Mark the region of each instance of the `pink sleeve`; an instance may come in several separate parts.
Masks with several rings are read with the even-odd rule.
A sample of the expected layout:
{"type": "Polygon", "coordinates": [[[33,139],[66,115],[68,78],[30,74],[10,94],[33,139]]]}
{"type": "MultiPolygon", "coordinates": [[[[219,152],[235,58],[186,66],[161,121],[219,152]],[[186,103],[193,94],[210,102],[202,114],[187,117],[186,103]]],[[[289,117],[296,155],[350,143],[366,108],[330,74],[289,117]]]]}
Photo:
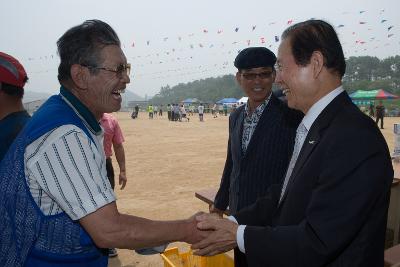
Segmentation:
{"type": "Polygon", "coordinates": [[[113,120],[114,128],[114,135],[112,141],[115,144],[120,144],[124,142],[124,138],[120,127],[117,120],[115,119],[113,120]]]}

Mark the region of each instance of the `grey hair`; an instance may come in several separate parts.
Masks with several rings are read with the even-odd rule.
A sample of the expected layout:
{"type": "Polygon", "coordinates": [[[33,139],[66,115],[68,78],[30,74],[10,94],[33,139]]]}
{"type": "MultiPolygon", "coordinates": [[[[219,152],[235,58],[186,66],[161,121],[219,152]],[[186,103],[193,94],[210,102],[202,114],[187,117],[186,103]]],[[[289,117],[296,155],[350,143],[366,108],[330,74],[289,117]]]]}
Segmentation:
{"type": "MultiPolygon", "coordinates": [[[[100,54],[102,47],[109,45],[116,45],[120,46],[120,41],[116,33],[111,26],[104,22],[99,20],[86,20],[85,22],[70,29],[61,36],[57,42],[58,53],[60,57],[60,64],[58,68],[58,79],[60,82],[67,81],[71,79],[70,69],[73,64],[78,64],[90,66],[96,66],[101,63],[100,54]]],[[[95,68],[90,70],[94,73],[98,71],[95,68]]]]}

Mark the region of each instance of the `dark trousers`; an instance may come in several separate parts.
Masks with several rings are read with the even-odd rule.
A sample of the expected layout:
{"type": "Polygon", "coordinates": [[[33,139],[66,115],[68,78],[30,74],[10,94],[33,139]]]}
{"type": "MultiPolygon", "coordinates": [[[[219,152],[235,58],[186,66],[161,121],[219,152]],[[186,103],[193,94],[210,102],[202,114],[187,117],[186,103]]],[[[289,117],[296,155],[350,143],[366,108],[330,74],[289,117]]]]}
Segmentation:
{"type": "Polygon", "coordinates": [[[114,171],[111,158],[106,158],[106,166],[107,176],[111,185],[113,190],[114,190],[115,185],[114,172],[114,171]]]}
{"type": "Polygon", "coordinates": [[[383,129],[383,121],[384,117],[382,116],[378,116],[377,114],[376,121],[377,126],[380,119],[380,128],[383,129]]]}

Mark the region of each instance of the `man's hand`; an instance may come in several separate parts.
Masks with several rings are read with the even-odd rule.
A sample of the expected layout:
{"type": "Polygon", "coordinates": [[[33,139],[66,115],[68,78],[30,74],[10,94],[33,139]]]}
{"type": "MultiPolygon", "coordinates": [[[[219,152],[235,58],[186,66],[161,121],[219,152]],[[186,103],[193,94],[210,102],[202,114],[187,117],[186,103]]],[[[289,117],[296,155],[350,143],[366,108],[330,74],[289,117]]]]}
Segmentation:
{"type": "Polygon", "coordinates": [[[125,171],[120,171],[119,178],[119,185],[121,185],[121,188],[119,189],[123,190],[125,188],[127,181],[127,179],[125,171]]]}
{"type": "Polygon", "coordinates": [[[185,231],[186,231],[185,237],[183,241],[187,243],[192,244],[196,243],[206,238],[210,233],[211,232],[206,230],[204,231],[203,231],[197,228],[198,221],[195,219],[199,216],[206,213],[200,212],[198,212],[186,220],[186,227],[185,231]]]}
{"type": "Polygon", "coordinates": [[[198,220],[197,228],[201,230],[214,230],[206,238],[192,245],[192,249],[196,250],[193,254],[203,256],[210,256],[222,253],[231,250],[237,246],[236,234],[238,226],[236,223],[226,219],[218,218],[216,215],[202,214],[196,217],[197,222],[198,220]]]}
{"type": "Polygon", "coordinates": [[[209,207],[209,209],[210,213],[215,214],[216,214],[221,218],[223,217],[224,211],[221,210],[215,207],[214,204],[210,204],[209,207]]]}

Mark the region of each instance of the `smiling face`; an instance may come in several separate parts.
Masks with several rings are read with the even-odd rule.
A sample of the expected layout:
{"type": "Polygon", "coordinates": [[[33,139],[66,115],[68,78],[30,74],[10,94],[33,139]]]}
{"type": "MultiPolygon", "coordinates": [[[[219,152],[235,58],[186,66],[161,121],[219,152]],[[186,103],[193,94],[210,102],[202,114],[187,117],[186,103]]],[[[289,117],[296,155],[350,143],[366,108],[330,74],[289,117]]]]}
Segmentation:
{"type": "Polygon", "coordinates": [[[253,110],[258,106],[265,101],[266,98],[270,95],[273,83],[275,79],[275,72],[272,67],[258,67],[260,68],[255,68],[243,70],[237,72],[236,77],[237,81],[240,85],[245,94],[248,96],[248,99],[251,110],[253,110]]]}
{"type": "Polygon", "coordinates": [[[278,50],[277,69],[276,83],[280,86],[287,98],[288,106],[306,113],[312,105],[316,102],[315,99],[318,94],[315,84],[313,84],[314,79],[313,72],[313,67],[311,63],[304,66],[296,64],[295,59],[293,56],[291,48],[290,39],[286,38],[281,43],[278,50]]]}
{"type": "Polygon", "coordinates": [[[93,69],[98,68],[94,73],[90,73],[88,68],[87,75],[87,88],[83,102],[95,116],[100,118],[103,113],[109,113],[117,111],[121,108],[121,93],[126,88],[126,84],[130,83],[130,79],[126,71],[118,73],[111,70],[116,70],[119,66],[127,64],[125,56],[120,47],[116,45],[108,45],[101,49],[100,55],[99,66],[93,66],[93,69]]]}

